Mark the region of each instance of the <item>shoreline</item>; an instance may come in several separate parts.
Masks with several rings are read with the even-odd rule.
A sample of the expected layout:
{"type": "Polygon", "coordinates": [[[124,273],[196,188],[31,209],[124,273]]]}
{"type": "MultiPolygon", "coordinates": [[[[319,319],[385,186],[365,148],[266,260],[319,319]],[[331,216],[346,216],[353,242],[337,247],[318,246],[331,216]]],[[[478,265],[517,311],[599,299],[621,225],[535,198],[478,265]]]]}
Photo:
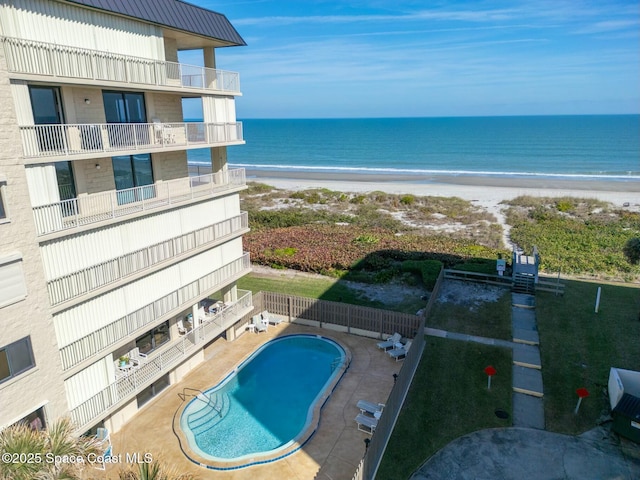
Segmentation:
{"type": "Polygon", "coordinates": [[[247,180],[268,184],[286,190],[298,190],[316,188],[326,188],[339,191],[359,193],[377,191],[395,194],[409,194],[425,196],[457,197],[474,202],[497,213],[501,202],[525,195],[540,197],[564,197],[591,198],[612,203],[617,207],[627,208],[631,211],[640,211],[640,182],[575,179],[542,177],[538,178],[506,177],[495,177],[479,175],[395,175],[292,171],[280,172],[252,169],[247,169],[246,174],[247,180]]]}

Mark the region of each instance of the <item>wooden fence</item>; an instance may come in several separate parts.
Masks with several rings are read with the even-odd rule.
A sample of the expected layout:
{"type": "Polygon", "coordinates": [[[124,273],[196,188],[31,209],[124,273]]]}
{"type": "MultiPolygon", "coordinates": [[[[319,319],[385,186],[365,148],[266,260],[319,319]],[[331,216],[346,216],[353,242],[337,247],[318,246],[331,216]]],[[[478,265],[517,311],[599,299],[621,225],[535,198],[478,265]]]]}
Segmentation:
{"type": "Polygon", "coordinates": [[[245,315],[238,325],[250,322],[252,316],[266,309],[271,314],[287,317],[286,321],[377,338],[382,338],[397,332],[406,338],[413,338],[412,344],[403,363],[393,388],[385,403],[385,409],[378,423],[366,453],[353,476],[353,480],[370,480],[374,479],[418,366],[426,343],[424,334],[425,322],[437,298],[444,279],[444,270],[441,270],[427,305],[421,316],[406,314],[367,307],[269,292],[260,292],[253,295],[253,311],[245,315]]]}

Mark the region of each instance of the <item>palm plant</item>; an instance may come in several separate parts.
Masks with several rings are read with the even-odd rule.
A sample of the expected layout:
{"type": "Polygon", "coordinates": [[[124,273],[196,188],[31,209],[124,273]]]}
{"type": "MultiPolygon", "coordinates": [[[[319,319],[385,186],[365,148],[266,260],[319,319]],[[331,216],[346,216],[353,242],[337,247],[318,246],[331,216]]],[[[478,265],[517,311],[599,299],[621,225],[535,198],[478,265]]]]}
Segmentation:
{"type": "Polygon", "coordinates": [[[55,423],[45,430],[35,431],[25,424],[19,424],[11,426],[0,432],[0,454],[17,454],[17,459],[27,461],[7,462],[0,462],[0,480],[78,480],[82,478],[82,471],[90,464],[86,461],[88,454],[101,454],[103,448],[100,441],[93,437],[75,436],[73,423],[68,419],[62,419],[55,423]],[[82,457],[85,461],[79,463],[68,461],[53,462],[52,459],[65,457],[74,458],[82,457]]]}
{"type": "Polygon", "coordinates": [[[131,466],[128,469],[119,471],[119,480],[198,480],[192,474],[186,473],[178,473],[178,471],[174,469],[168,468],[158,461],[155,461],[151,463],[145,463],[139,464],[137,470],[131,466]]]}

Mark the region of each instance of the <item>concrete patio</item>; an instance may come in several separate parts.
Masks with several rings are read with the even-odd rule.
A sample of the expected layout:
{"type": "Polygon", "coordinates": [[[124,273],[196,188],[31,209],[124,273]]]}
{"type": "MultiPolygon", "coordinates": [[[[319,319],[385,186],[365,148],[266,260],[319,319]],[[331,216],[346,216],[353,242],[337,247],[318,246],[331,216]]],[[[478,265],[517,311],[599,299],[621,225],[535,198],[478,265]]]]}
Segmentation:
{"type": "MultiPolygon", "coordinates": [[[[284,323],[270,327],[266,333],[246,333],[231,343],[220,338],[206,348],[204,361],[180,382],[167,388],[145,406],[123,429],[112,435],[114,454],[148,453],[181,472],[189,472],[200,478],[233,479],[351,479],[358,463],[364,454],[364,439],[370,436],[358,430],[354,420],[359,411],[355,404],[361,399],[384,403],[393,386],[393,374],[398,372],[402,364],[395,362],[376,347],[377,340],[321,329],[284,323]],[[262,344],[275,337],[295,333],[308,333],[319,334],[334,339],[350,349],[352,356],[351,365],[322,410],[318,429],[308,442],[296,453],[276,462],[230,471],[211,471],[197,465],[187,459],[181,451],[176,437],[172,430],[172,418],[182,403],[178,395],[186,387],[204,390],[218,383],[233,368],[262,344]]],[[[113,478],[121,465],[109,465],[104,475],[96,470],[96,478],[113,478]]]]}

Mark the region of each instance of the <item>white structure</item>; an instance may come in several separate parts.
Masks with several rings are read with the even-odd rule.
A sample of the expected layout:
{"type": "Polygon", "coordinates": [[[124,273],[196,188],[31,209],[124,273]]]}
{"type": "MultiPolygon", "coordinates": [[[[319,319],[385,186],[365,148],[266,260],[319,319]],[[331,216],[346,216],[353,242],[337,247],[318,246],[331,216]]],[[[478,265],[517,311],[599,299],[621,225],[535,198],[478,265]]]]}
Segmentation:
{"type": "Polygon", "coordinates": [[[251,293],[237,291],[236,280],[250,271],[249,256],[242,251],[242,235],[248,231],[247,215],[240,211],[238,192],[245,188],[244,171],[227,169],[227,146],[244,144],[241,124],[236,121],[234,96],[240,95],[238,74],[215,69],[215,48],[245,44],[225,16],[176,0],[3,0],[0,4],[0,323],[0,428],[24,419],[36,427],[69,414],[81,432],[104,424],[113,433],[162,388],[176,381],[203,359],[203,346],[225,332],[233,340],[232,326],[251,309],[251,293]],[[207,175],[189,176],[187,149],[210,148],[213,169],[207,175]],[[185,123],[181,105],[184,97],[200,98],[205,121],[185,123]],[[178,64],[177,51],[201,48],[205,67],[178,64]],[[205,313],[201,301],[215,293],[223,307],[205,313]]]}

